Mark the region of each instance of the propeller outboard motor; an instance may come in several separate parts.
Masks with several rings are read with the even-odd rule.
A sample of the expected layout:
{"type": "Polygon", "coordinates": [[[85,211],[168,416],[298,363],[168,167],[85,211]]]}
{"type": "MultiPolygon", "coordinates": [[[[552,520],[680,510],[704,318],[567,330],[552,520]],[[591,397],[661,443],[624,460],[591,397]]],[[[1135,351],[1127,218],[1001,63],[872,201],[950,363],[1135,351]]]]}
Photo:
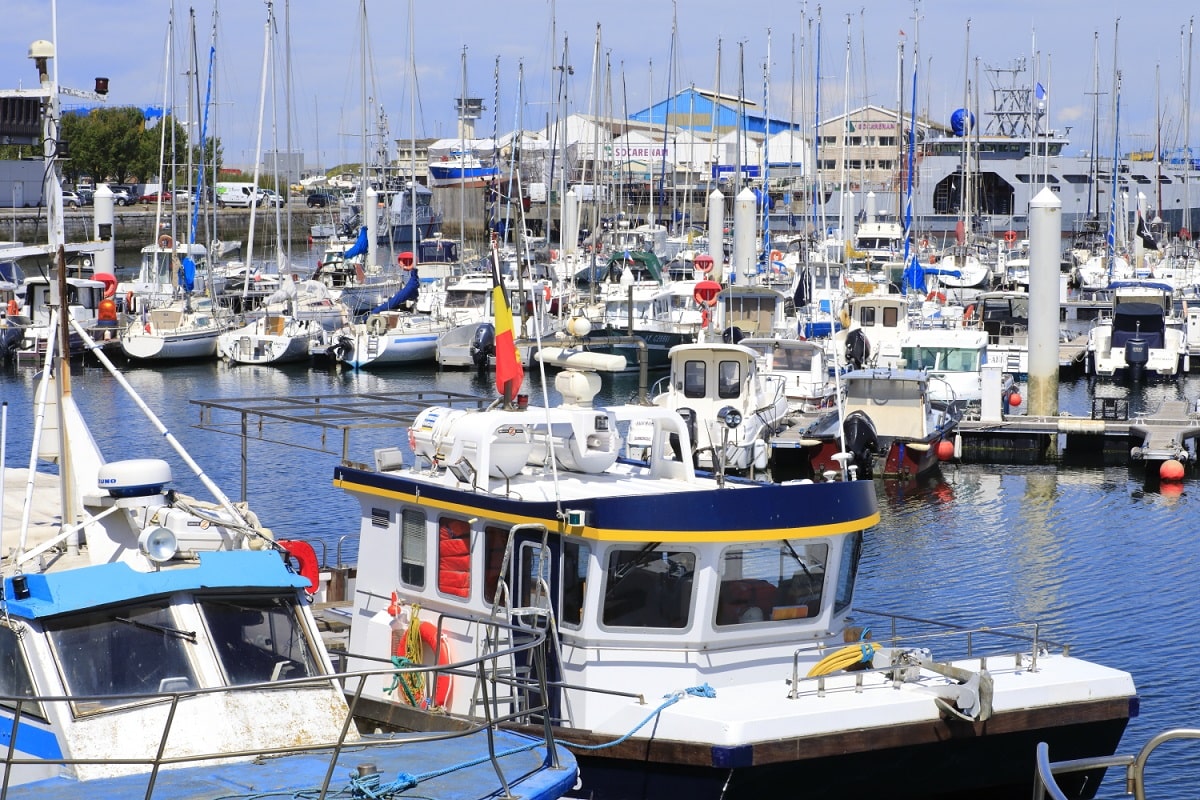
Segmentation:
{"type": "Polygon", "coordinates": [[[485,322],[477,324],[469,349],[470,356],[474,365],[481,370],[487,368],[490,358],[495,352],[495,330],[493,324],[485,322]]]}
{"type": "Polygon", "coordinates": [[[879,441],[875,426],[868,415],[861,411],[854,411],[847,415],[843,424],[843,430],[845,449],[854,456],[853,463],[859,466],[858,474],[860,478],[871,478],[873,455],[879,451],[879,441]]]}
{"type": "Polygon", "coordinates": [[[1142,381],[1149,356],[1149,344],[1147,340],[1142,338],[1134,338],[1127,340],[1125,346],[1125,358],[1129,379],[1134,382],[1142,381]]]}
{"type": "Polygon", "coordinates": [[[848,363],[853,365],[854,369],[861,369],[868,361],[870,357],[870,346],[869,341],[861,329],[853,329],[847,335],[845,349],[845,356],[848,363]]]}
{"type": "Polygon", "coordinates": [[[337,341],[332,344],[329,349],[329,355],[336,361],[346,361],[354,353],[354,342],[350,337],[342,335],[338,337],[337,341]]]}
{"type": "Polygon", "coordinates": [[[722,331],[722,339],[724,343],[731,344],[737,344],[746,336],[743,330],[736,326],[731,326],[722,331]]]}

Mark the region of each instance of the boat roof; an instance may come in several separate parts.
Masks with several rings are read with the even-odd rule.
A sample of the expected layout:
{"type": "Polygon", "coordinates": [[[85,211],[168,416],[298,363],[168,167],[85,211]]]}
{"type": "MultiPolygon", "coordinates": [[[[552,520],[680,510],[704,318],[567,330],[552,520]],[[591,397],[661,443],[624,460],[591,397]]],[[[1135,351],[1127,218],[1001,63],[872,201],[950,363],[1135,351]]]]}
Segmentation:
{"type": "Polygon", "coordinates": [[[846,373],[842,376],[842,381],[863,380],[903,380],[914,381],[923,383],[927,382],[928,378],[925,372],[921,370],[902,368],[868,368],[870,369],[853,370],[846,373]]]}

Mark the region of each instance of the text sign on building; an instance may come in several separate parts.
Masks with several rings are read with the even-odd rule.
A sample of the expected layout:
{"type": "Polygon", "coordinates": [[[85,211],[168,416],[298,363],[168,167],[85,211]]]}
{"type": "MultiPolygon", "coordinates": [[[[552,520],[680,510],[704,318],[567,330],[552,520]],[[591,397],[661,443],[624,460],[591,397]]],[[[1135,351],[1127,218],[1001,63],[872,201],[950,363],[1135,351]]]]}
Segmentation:
{"type": "Polygon", "coordinates": [[[662,144],[652,143],[650,144],[616,144],[606,147],[612,159],[618,161],[625,161],[636,160],[640,161],[653,160],[664,160],[674,163],[671,146],[662,144]]]}

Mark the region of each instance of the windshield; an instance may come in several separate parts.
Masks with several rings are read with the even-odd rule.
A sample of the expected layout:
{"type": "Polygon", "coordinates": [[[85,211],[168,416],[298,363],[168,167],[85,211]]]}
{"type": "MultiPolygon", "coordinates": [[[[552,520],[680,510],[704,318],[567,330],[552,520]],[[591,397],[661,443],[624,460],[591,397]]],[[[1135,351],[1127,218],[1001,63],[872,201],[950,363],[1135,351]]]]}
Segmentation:
{"type": "Polygon", "coordinates": [[[235,685],[312,676],[321,672],[312,644],[305,635],[294,602],[280,597],[252,598],[206,599],[199,605],[220,661],[230,684],[235,685]]]}

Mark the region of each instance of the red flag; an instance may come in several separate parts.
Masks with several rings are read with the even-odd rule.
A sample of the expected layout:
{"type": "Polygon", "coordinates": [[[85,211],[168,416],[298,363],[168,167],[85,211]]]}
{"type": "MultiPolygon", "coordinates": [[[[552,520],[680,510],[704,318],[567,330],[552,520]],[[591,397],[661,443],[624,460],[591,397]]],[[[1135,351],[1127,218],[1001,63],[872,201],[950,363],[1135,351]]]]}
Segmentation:
{"type": "Polygon", "coordinates": [[[523,382],[524,374],[523,366],[515,344],[512,313],[509,306],[501,275],[498,248],[493,238],[493,309],[495,334],[496,387],[499,394],[510,404],[514,401],[523,382]]]}

